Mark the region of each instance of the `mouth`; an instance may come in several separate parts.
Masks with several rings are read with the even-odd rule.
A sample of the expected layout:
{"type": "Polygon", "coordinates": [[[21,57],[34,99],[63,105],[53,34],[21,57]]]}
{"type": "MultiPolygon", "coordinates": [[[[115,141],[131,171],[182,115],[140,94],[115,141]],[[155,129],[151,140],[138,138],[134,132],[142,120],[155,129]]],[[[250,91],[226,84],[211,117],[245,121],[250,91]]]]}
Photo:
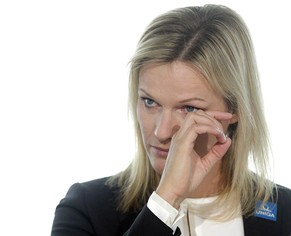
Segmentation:
{"type": "Polygon", "coordinates": [[[166,158],[168,155],[169,149],[159,147],[155,146],[151,146],[152,152],[153,155],[156,156],[166,158]]]}

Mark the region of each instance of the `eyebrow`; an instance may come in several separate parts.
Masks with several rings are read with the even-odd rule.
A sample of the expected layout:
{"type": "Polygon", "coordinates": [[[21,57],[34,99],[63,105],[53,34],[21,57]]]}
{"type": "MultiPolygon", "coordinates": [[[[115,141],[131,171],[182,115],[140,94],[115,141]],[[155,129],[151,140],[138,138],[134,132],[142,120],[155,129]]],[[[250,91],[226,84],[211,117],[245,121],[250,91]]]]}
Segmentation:
{"type": "Polygon", "coordinates": [[[186,99],[178,102],[181,103],[186,103],[192,101],[200,101],[205,102],[207,101],[203,99],[198,97],[194,97],[192,98],[186,99]]]}
{"type": "MultiPolygon", "coordinates": [[[[179,101],[178,103],[185,103],[193,101],[198,101],[205,102],[207,101],[203,99],[198,97],[192,97],[194,98],[190,98],[179,101]]],[[[153,96],[151,95],[143,89],[141,88],[139,89],[137,89],[145,94],[145,95],[150,97],[153,98],[153,96]]]]}

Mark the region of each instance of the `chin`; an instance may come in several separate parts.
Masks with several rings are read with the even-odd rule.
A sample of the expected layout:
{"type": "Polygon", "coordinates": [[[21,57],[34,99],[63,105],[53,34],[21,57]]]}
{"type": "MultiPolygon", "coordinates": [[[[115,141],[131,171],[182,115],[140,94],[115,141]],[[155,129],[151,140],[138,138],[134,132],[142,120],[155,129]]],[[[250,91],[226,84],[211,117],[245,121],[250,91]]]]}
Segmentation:
{"type": "Polygon", "coordinates": [[[166,163],[161,163],[160,162],[152,164],[152,166],[156,173],[161,176],[163,172],[165,164],[166,163]]]}

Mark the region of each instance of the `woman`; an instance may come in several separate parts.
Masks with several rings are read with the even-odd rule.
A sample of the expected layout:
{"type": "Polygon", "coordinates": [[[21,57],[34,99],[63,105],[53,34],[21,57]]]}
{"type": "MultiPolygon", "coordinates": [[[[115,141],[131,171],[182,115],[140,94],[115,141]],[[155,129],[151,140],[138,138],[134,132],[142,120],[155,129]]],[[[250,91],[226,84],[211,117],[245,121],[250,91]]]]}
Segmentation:
{"type": "Polygon", "coordinates": [[[129,101],[136,132],[137,153],[135,158],[126,170],[113,176],[73,185],[56,210],[52,231],[52,236],[93,235],[184,235],[291,235],[291,191],[268,180],[268,158],[269,142],[265,119],[263,114],[259,79],[251,39],[243,20],[232,10],[223,6],[207,5],[202,7],[187,7],[171,11],[156,18],[148,27],[140,39],[136,52],[131,61],[129,88],[130,94],[129,101]],[[250,162],[254,164],[256,171],[252,172],[249,168],[250,162]]]}

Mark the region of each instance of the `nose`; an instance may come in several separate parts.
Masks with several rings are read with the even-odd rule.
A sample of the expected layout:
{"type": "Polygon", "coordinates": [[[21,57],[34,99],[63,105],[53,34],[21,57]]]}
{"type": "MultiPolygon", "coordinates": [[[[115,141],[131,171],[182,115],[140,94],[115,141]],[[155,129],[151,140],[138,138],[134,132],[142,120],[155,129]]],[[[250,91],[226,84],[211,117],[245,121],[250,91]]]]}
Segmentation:
{"type": "Polygon", "coordinates": [[[164,110],[157,118],[156,122],[155,129],[154,133],[160,142],[165,142],[170,141],[172,137],[177,131],[180,128],[178,119],[177,118],[170,110],[164,110]]]}

